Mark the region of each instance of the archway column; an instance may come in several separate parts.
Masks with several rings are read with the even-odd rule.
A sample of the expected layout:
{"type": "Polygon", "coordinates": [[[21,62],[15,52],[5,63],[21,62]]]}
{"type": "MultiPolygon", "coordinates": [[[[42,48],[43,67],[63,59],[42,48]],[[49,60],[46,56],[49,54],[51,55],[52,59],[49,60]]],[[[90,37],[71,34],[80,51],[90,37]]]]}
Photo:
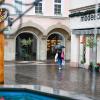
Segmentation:
{"type": "Polygon", "coordinates": [[[40,51],[40,60],[45,61],[43,60],[47,60],[47,37],[46,36],[42,36],[42,37],[40,41],[40,49],[39,47],[40,51]]]}
{"type": "Polygon", "coordinates": [[[15,61],[15,43],[14,39],[8,38],[6,38],[5,42],[4,53],[4,57],[5,61],[15,61]]]}
{"type": "Polygon", "coordinates": [[[65,49],[64,47],[65,51],[65,60],[69,60],[68,61],[70,60],[71,48],[71,40],[70,42],[67,38],[65,41],[65,49]]]}
{"type": "Polygon", "coordinates": [[[41,40],[39,38],[37,41],[37,51],[36,60],[40,60],[40,46],[41,40]]]}
{"type": "Polygon", "coordinates": [[[78,36],[74,34],[72,34],[71,37],[71,63],[70,63],[72,67],[78,67],[79,61],[80,61],[79,57],[79,53],[80,45],[79,36],[78,36]]]}

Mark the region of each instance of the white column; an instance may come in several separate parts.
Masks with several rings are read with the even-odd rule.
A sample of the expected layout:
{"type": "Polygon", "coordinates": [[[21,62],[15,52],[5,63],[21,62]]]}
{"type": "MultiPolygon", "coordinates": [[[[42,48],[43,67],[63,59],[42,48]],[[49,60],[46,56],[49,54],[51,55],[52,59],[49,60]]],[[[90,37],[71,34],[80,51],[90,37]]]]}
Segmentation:
{"type": "Polygon", "coordinates": [[[88,47],[86,47],[86,63],[84,64],[89,65],[90,61],[90,57],[92,56],[90,56],[91,52],[90,54],[90,48],[88,47]]]}
{"type": "Polygon", "coordinates": [[[42,38],[39,45],[40,45],[40,60],[47,60],[47,42],[46,37],[42,37],[42,38]]]}
{"type": "Polygon", "coordinates": [[[84,39],[85,39],[84,35],[80,35],[80,51],[79,49],[80,53],[79,56],[80,54],[79,58],[80,56],[80,65],[81,63],[83,60],[84,53],[83,55],[84,49],[84,41],[85,43],[84,39]]]}
{"type": "Polygon", "coordinates": [[[66,43],[65,48],[66,46],[65,51],[65,60],[70,60],[71,48],[71,41],[67,40],[66,39],[66,43]]]}
{"type": "Polygon", "coordinates": [[[14,39],[5,39],[5,43],[4,52],[4,60],[7,61],[11,61],[15,60],[15,43],[14,39]]]}
{"type": "Polygon", "coordinates": [[[99,52],[100,48],[100,36],[98,36],[97,39],[97,63],[100,63],[100,50],[99,52]]]}
{"type": "Polygon", "coordinates": [[[79,36],[78,36],[74,34],[72,34],[71,37],[71,64],[74,68],[74,66],[78,67],[79,59],[79,36]]]}

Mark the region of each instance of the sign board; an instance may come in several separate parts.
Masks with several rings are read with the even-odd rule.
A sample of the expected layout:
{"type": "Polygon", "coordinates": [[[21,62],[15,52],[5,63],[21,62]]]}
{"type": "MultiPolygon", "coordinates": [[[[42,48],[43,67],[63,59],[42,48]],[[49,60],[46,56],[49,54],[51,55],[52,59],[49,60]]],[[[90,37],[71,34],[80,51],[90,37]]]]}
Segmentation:
{"type": "Polygon", "coordinates": [[[97,13],[95,16],[95,12],[94,14],[89,14],[81,16],[81,22],[88,21],[97,20],[95,19],[100,20],[100,13],[97,13]]]}

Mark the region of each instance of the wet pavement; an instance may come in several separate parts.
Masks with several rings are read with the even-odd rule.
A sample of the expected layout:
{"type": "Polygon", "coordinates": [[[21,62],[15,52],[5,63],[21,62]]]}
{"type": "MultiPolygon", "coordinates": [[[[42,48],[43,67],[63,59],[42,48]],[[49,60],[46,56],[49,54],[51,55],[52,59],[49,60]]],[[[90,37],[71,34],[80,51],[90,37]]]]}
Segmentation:
{"type": "Polygon", "coordinates": [[[76,92],[78,94],[84,94],[90,97],[94,100],[100,100],[100,73],[92,73],[86,69],[82,68],[78,68],[70,67],[68,63],[67,62],[65,66],[62,70],[58,70],[57,65],[55,64],[48,63],[48,64],[40,62],[31,63],[33,62],[29,63],[23,63],[11,64],[9,63],[5,64],[5,84],[9,85],[13,84],[14,85],[22,84],[31,85],[39,85],[51,87],[57,92],[57,90],[61,90],[68,91],[76,92]]]}

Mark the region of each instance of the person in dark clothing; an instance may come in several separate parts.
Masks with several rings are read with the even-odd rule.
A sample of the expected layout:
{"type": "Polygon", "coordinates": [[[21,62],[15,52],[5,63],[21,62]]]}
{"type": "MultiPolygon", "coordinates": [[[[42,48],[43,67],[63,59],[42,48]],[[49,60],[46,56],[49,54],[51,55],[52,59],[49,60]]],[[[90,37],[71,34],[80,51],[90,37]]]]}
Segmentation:
{"type": "Polygon", "coordinates": [[[58,49],[57,51],[58,55],[57,59],[59,60],[57,62],[59,69],[62,69],[62,56],[61,58],[62,49],[58,49]]]}

